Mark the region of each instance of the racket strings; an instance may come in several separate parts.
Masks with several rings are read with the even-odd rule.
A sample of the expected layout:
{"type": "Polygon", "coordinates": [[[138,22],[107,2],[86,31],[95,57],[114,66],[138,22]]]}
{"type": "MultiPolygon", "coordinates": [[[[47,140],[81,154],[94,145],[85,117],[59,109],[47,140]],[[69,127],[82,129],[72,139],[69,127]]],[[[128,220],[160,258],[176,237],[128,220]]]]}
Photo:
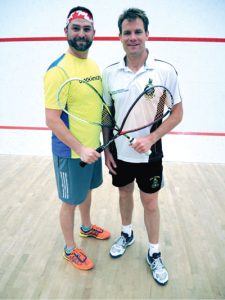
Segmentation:
{"type": "Polygon", "coordinates": [[[122,125],[123,131],[122,129],[123,133],[127,133],[136,131],[147,127],[159,122],[171,111],[173,104],[173,100],[171,95],[169,91],[165,87],[161,86],[154,86],[144,91],[146,92],[142,94],[133,105],[129,111],[125,118],[125,123],[124,121],[122,125]]]}
{"type": "Polygon", "coordinates": [[[108,107],[104,106],[103,105],[102,116],[102,125],[103,127],[112,128],[115,126],[115,122],[110,112],[108,107]]]}
{"type": "Polygon", "coordinates": [[[155,116],[155,120],[156,120],[160,119],[163,115],[166,102],[167,98],[167,94],[165,90],[164,91],[162,95],[159,100],[157,107],[156,115],[155,116]]]}

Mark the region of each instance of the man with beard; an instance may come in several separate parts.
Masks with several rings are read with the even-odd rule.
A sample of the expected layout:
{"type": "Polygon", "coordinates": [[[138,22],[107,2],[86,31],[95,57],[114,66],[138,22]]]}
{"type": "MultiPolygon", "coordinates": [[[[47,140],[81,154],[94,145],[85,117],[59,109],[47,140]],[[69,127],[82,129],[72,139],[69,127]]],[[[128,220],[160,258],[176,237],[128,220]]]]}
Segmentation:
{"type": "MultiPolygon", "coordinates": [[[[62,201],[60,212],[60,223],[65,242],[64,252],[63,257],[75,267],[82,270],[88,270],[94,267],[94,263],[88,258],[83,250],[77,247],[74,237],[74,222],[75,208],[79,206],[81,218],[80,237],[93,237],[97,239],[104,240],[110,237],[109,231],[105,230],[98,226],[92,224],[90,215],[91,199],[91,190],[98,187],[102,184],[102,164],[100,155],[95,149],[100,144],[100,128],[96,130],[96,126],[90,126],[82,124],[73,121],[70,116],[64,113],[57,103],[56,98],[57,91],[64,81],[70,78],[77,77],[90,82],[97,90],[101,95],[102,91],[102,86],[100,72],[99,68],[93,60],[88,57],[88,52],[94,38],[95,33],[92,13],[85,7],[78,6],[70,10],[67,19],[67,23],[64,30],[68,41],[69,46],[68,51],[50,65],[44,77],[45,108],[46,114],[46,124],[52,132],[52,148],[55,174],[58,192],[59,197],[62,201]],[[87,163],[86,168],[81,168],[79,164],[81,160],[87,163]]],[[[77,87],[76,94],[72,99],[72,103],[67,101],[66,106],[70,114],[74,114],[74,111],[79,105],[88,115],[89,111],[84,107],[84,103],[90,104],[96,100],[89,96],[88,91],[83,88],[77,87]]],[[[96,114],[99,114],[100,106],[96,110],[96,114]]]]}

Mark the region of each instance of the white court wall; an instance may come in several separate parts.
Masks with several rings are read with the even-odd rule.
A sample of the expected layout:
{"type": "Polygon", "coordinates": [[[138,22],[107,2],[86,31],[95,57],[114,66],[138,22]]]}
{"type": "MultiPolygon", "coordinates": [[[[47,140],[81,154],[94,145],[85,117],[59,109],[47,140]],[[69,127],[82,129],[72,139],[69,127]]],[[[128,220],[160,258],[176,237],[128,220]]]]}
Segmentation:
{"type": "MultiPolygon", "coordinates": [[[[114,37],[118,36],[117,21],[120,12],[129,7],[139,7],[146,11],[150,20],[150,36],[159,37],[225,38],[225,1],[193,0],[162,0],[114,1],[109,4],[102,0],[72,1],[51,0],[27,1],[10,0],[6,1],[0,0],[0,38],[43,37],[63,37],[63,30],[67,13],[73,6],[80,5],[86,6],[92,10],[95,19],[96,37],[114,37]]],[[[174,65],[178,71],[183,98],[184,110],[184,118],[182,123],[173,131],[177,134],[169,134],[163,138],[165,160],[173,161],[225,163],[225,124],[224,120],[225,108],[225,42],[186,42],[150,41],[146,44],[156,57],[168,61],[174,65]]],[[[32,126],[38,129],[45,128],[43,86],[43,76],[47,67],[67,49],[66,41],[17,41],[13,42],[0,42],[0,154],[19,154],[50,155],[50,132],[46,130],[32,130],[32,126]],[[17,129],[24,126],[26,129],[17,129]]],[[[90,51],[90,56],[96,60],[102,69],[121,58],[124,54],[119,41],[95,41],[90,51]]]]}

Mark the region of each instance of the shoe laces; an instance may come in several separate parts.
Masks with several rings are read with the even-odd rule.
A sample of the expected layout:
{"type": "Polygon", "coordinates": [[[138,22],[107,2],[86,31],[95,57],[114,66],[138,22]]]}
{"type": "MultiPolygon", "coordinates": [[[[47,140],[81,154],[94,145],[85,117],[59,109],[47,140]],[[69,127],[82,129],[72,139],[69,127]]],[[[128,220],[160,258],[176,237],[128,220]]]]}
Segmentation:
{"type": "Polygon", "coordinates": [[[93,231],[97,233],[98,234],[103,232],[103,229],[100,227],[96,225],[94,225],[92,226],[90,231],[93,231]]]}
{"type": "Polygon", "coordinates": [[[75,248],[71,253],[69,256],[71,257],[71,260],[76,262],[78,260],[79,263],[84,263],[86,261],[87,257],[84,252],[80,249],[79,248],[75,248]]]}
{"type": "Polygon", "coordinates": [[[116,241],[116,246],[120,246],[124,247],[126,244],[126,239],[122,234],[116,241]]]}
{"type": "Polygon", "coordinates": [[[164,266],[160,257],[156,258],[155,258],[152,263],[152,268],[155,270],[159,271],[163,271],[164,267],[164,266]]]}

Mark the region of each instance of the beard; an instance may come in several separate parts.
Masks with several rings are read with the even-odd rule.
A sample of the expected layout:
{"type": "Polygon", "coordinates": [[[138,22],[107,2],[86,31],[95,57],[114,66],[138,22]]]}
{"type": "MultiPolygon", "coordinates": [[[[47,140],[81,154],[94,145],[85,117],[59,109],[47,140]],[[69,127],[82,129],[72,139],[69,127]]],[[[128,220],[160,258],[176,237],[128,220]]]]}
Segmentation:
{"type": "Polygon", "coordinates": [[[78,51],[83,51],[81,52],[88,50],[92,44],[93,41],[89,40],[85,38],[74,38],[72,39],[68,39],[68,43],[70,47],[71,47],[78,51]],[[83,43],[78,43],[81,42],[83,43]]]}

